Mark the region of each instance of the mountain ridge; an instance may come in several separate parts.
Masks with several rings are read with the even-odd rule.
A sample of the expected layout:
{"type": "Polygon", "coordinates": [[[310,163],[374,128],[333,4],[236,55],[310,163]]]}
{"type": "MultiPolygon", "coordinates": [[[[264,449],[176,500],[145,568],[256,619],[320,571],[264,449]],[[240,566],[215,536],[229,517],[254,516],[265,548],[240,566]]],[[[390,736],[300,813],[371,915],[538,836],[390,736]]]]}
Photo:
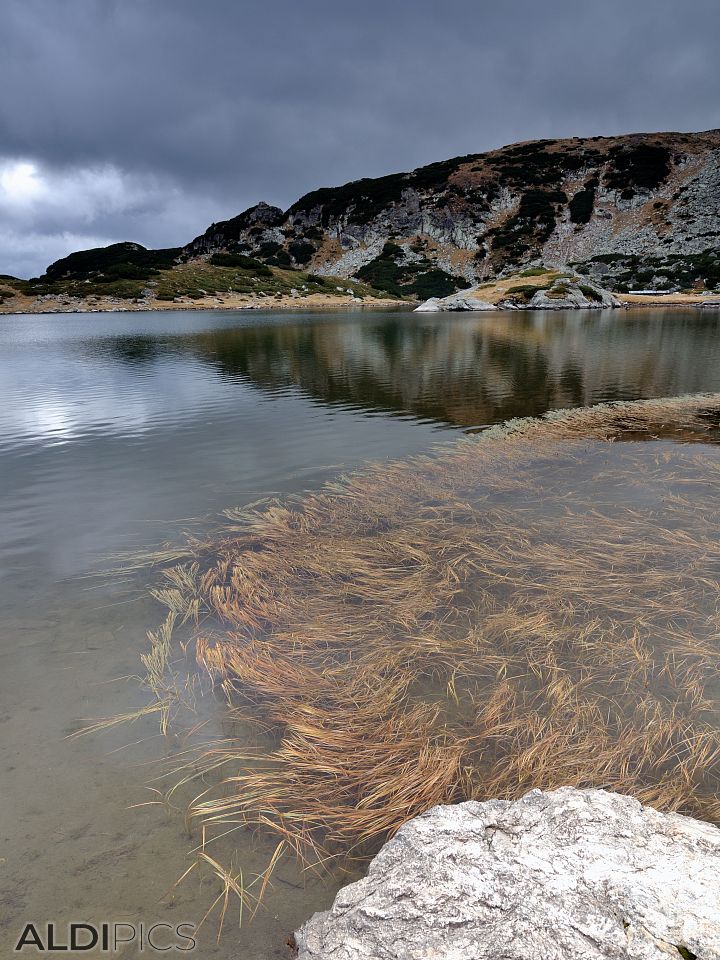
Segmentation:
{"type": "Polygon", "coordinates": [[[324,275],[359,278],[399,293],[419,294],[416,279],[431,270],[443,272],[445,285],[457,288],[512,270],[546,264],[554,266],[583,265],[598,278],[613,272],[595,257],[644,258],[661,261],[677,256],[698,256],[717,247],[720,236],[720,131],[638,133],[619,136],[524,141],[494,150],[440,161],[409,172],[352,181],[340,186],[310,191],[285,210],[260,203],[231,220],[215,224],[184,247],[185,255],[240,249],[268,263],[307,268],[324,275]]]}
{"type": "Polygon", "coordinates": [[[451,158],[403,172],[310,190],[285,210],[260,202],[229,219],[213,224],[183,247],[154,251],[129,243],[72,254],[53,264],[29,289],[47,292],[62,282],[73,296],[77,284],[113,283],[122,297],[158,286],[157,277],[192,262],[241,267],[246,273],[271,270],[359,283],[397,298],[441,297],[485,280],[534,267],[570,268],[620,292],[639,286],[662,290],[720,286],[720,128],[697,133],[665,132],[602,137],[526,140],[486,152],[451,158]]]}

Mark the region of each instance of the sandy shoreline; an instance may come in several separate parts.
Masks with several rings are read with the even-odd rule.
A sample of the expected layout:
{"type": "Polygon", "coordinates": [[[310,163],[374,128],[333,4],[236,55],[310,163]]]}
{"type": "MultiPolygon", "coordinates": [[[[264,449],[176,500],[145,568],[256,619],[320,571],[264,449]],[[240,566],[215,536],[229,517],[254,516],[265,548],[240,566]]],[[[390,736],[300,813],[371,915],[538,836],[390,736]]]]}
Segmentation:
{"type": "Polygon", "coordinates": [[[715,306],[720,307],[720,294],[692,294],[675,293],[664,295],[616,294],[615,295],[624,305],[629,307],[648,306],[656,307],[666,305],[672,306],[681,305],[700,307],[709,306],[715,306]]]}
{"type": "MultiPolygon", "coordinates": [[[[253,297],[238,295],[214,295],[197,299],[183,298],[173,301],[154,300],[140,301],[95,298],[77,299],[67,297],[45,298],[28,297],[19,294],[0,303],[0,315],[125,312],[147,312],[207,310],[282,310],[327,309],[345,307],[405,307],[411,311],[419,302],[398,299],[392,297],[359,299],[349,295],[312,294],[304,297],[281,296],[253,297]]],[[[705,294],[677,294],[663,295],[615,294],[626,308],[674,306],[720,307],[720,296],[705,294]]],[[[501,282],[493,293],[498,298],[506,284],[501,282]]]]}
{"type": "Polygon", "coordinates": [[[321,309],[337,307],[370,307],[405,306],[412,308],[416,304],[392,297],[359,299],[349,295],[339,295],[312,294],[304,297],[280,296],[254,297],[238,295],[213,295],[197,299],[183,298],[172,301],[167,301],[152,299],[139,301],[95,298],[81,299],[63,297],[42,299],[18,295],[0,303],[0,314],[37,314],[127,312],[154,312],[188,310],[204,310],[321,309]]]}
{"type": "MultiPolygon", "coordinates": [[[[472,289],[470,296],[491,304],[496,304],[516,292],[519,286],[543,288],[553,278],[560,278],[564,275],[559,269],[549,268],[542,271],[529,271],[479,284],[472,289]]],[[[691,306],[700,307],[709,304],[720,306],[720,294],[706,292],[702,293],[634,294],[609,291],[625,307],[691,306]]],[[[583,282],[582,278],[578,276],[577,283],[583,282]]],[[[574,309],[570,307],[562,309],[574,309]]]]}

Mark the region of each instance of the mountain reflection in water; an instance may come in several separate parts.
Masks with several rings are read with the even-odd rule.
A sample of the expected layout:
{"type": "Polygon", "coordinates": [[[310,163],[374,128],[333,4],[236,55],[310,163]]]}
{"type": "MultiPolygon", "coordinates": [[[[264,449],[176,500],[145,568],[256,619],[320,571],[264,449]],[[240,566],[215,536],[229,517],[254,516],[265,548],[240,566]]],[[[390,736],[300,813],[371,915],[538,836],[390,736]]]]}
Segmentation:
{"type": "Polygon", "coordinates": [[[151,362],[168,350],[188,353],[213,365],[224,377],[244,379],[271,395],[297,386],[306,396],[328,405],[421,418],[445,425],[467,428],[520,416],[538,415],[548,409],[616,399],[630,399],[709,389],[719,380],[713,368],[718,358],[718,318],[716,313],[639,311],[623,312],[601,314],[555,314],[526,313],[473,316],[409,317],[405,314],[359,315],[354,322],[321,318],[314,322],[292,322],[207,330],[188,337],[156,339],[150,337],[116,338],[105,344],[130,363],[151,362]]]}

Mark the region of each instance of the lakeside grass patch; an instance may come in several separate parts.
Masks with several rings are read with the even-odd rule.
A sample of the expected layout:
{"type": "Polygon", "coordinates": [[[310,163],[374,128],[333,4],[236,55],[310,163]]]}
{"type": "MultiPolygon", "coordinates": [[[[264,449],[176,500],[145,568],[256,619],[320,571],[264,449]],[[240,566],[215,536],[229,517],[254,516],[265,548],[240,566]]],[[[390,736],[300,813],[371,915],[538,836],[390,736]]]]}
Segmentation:
{"type": "Polygon", "coordinates": [[[527,282],[515,284],[506,288],[504,295],[527,302],[539,291],[548,291],[557,280],[561,279],[562,275],[558,271],[542,268],[532,268],[516,275],[527,282]]]}
{"type": "Polygon", "coordinates": [[[257,264],[250,258],[240,255],[216,255],[211,261],[197,260],[178,265],[172,270],[162,272],[154,285],[155,295],[162,300],[171,300],[187,297],[193,299],[220,294],[235,294],[260,297],[288,297],[294,294],[301,298],[316,294],[333,297],[346,296],[349,290],[359,298],[375,299],[385,297],[384,293],[364,283],[331,277],[323,277],[305,272],[257,264]]]}
{"type": "Polygon", "coordinates": [[[223,259],[213,262],[198,260],[179,265],[172,270],[162,273],[155,287],[156,296],[160,299],[197,298],[219,294],[237,294],[264,297],[287,297],[294,295],[301,298],[316,294],[332,297],[344,297],[350,292],[361,299],[376,299],[384,297],[385,293],[367,284],[356,281],[321,276],[296,270],[270,267],[264,264],[255,265],[251,258],[239,256],[237,265],[224,261],[225,256],[234,257],[238,255],[218,255],[223,259]]]}
{"type": "Polygon", "coordinates": [[[64,273],[58,271],[40,278],[15,282],[18,291],[29,296],[112,297],[119,299],[136,300],[154,297],[162,302],[185,298],[200,299],[209,296],[228,294],[270,298],[296,296],[301,298],[316,294],[332,297],[344,297],[350,292],[359,298],[372,300],[387,297],[388,293],[367,283],[335,277],[324,277],[303,271],[269,266],[251,257],[233,253],[217,253],[206,259],[197,259],[169,264],[159,260],[153,261],[153,266],[140,268],[134,264],[114,263],[103,266],[103,271],[64,273]]]}
{"type": "Polygon", "coordinates": [[[253,890],[260,899],[276,860],[290,851],[308,866],[370,855],[408,819],[438,803],[495,797],[515,799],[534,787],[548,789],[567,784],[620,791],[657,807],[720,822],[720,731],[717,724],[720,617],[720,396],[604,405],[509,424],[425,458],[368,468],[303,497],[227,513],[219,529],[178,549],[155,596],[170,609],[165,628],[152,634],[146,660],[150,684],[166,717],[180,686],[169,655],[172,626],[183,621],[191,625],[190,649],[225,701],[230,729],[256,728],[266,747],[257,751],[237,734],[198,747],[174,779],[201,781],[203,792],[189,808],[190,820],[201,826],[204,853],[232,830],[260,830],[276,837],[276,854],[253,890]],[[681,443],[609,443],[662,437],[681,443]]]}

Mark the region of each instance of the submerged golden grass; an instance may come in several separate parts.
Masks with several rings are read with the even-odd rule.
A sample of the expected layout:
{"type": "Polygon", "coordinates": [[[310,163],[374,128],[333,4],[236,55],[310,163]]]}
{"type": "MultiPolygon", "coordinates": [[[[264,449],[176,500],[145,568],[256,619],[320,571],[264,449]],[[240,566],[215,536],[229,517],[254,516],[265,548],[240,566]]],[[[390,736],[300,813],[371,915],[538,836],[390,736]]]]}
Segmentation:
{"type": "Polygon", "coordinates": [[[247,889],[206,852],[211,839],[243,826],[276,835],[277,845],[269,869],[253,884],[260,900],[275,862],[288,851],[309,865],[370,853],[408,819],[438,803],[494,797],[513,799],[529,790],[569,784],[622,791],[664,810],[678,810],[720,823],[718,698],[720,694],[720,449],[704,444],[608,444],[621,436],[718,439],[720,396],[606,405],[512,423],[443,450],[440,455],[366,469],[300,499],[227,514],[227,523],[204,541],[193,540],[154,595],[170,609],[168,620],[152,637],[145,664],[164,717],[179,687],[168,666],[173,625],[189,621],[197,661],[227,697],[228,718],[271,739],[267,750],[250,750],[241,736],[205,745],[176,775],[183,781],[200,776],[207,788],[190,806],[190,818],[202,824],[203,855],[224,880],[223,912],[231,889],[248,905],[247,889]]]}

